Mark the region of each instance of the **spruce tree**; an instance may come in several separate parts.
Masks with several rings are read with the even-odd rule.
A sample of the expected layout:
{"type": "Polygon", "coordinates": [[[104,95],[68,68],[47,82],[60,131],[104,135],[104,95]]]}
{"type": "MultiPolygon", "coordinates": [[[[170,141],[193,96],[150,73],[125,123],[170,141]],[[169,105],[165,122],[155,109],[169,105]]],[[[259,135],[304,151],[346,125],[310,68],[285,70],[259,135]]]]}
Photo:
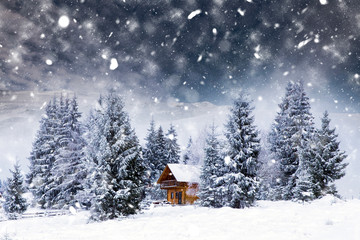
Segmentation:
{"type": "Polygon", "coordinates": [[[49,102],[46,106],[45,113],[40,121],[40,127],[37,133],[36,138],[33,144],[32,150],[29,157],[30,165],[30,171],[27,177],[27,181],[30,190],[33,194],[36,201],[43,209],[47,207],[48,192],[50,183],[50,172],[52,167],[55,160],[55,156],[57,147],[57,142],[56,137],[58,128],[57,107],[56,99],[54,96],[54,100],[49,102]]]}
{"type": "Polygon", "coordinates": [[[326,110],[321,120],[322,122],[321,129],[318,130],[316,136],[316,140],[314,144],[315,148],[314,165],[314,182],[319,183],[319,189],[315,194],[317,198],[329,193],[332,194],[337,194],[336,188],[333,182],[341,178],[345,175],[345,169],[348,164],[343,162],[347,158],[345,152],[341,151],[339,145],[340,144],[337,140],[338,135],[335,133],[335,129],[330,129],[330,121],[329,115],[326,110]]]}
{"type": "MultiPolygon", "coordinates": [[[[275,160],[269,148],[268,141],[261,141],[261,151],[259,155],[259,160],[260,164],[259,168],[258,175],[260,179],[260,186],[259,193],[257,198],[261,200],[278,200],[282,199],[282,192],[280,188],[278,183],[280,180],[280,167],[279,162],[275,160]]],[[[262,132],[261,139],[266,139],[268,135],[263,133],[262,132]]]]}
{"type": "Polygon", "coordinates": [[[84,190],[79,192],[78,197],[79,201],[83,203],[88,209],[95,202],[92,200],[101,195],[101,189],[106,190],[104,177],[102,173],[106,171],[106,165],[102,163],[101,150],[101,143],[105,141],[104,137],[105,135],[104,131],[104,127],[105,121],[103,115],[105,105],[103,101],[104,100],[102,96],[100,96],[95,108],[91,109],[88,117],[85,122],[85,131],[84,138],[86,142],[85,152],[86,154],[86,159],[88,159],[88,163],[86,167],[87,177],[84,182],[84,190]]]}
{"type": "Polygon", "coordinates": [[[156,158],[155,167],[155,179],[157,179],[165,168],[168,163],[168,158],[167,160],[168,154],[167,156],[166,142],[163,130],[161,126],[160,126],[156,134],[155,143],[155,160],[156,158]]]}
{"type": "Polygon", "coordinates": [[[224,177],[228,188],[228,206],[235,208],[242,208],[250,206],[254,203],[259,184],[257,179],[258,159],[260,148],[260,140],[258,137],[258,132],[254,124],[254,118],[252,115],[253,108],[250,106],[250,102],[242,96],[236,99],[230,111],[229,119],[226,125],[226,130],[225,134],[228,144],[228,156],[230,160],[228,165],[229,171],[224,177]]]}
{"type": "Polygon", "coordinates": [[[168,163],[168,155],[169,151],[167,151],[166,144],[166,139],[163,132],[161,125],[156,132],[153,140],[152,147],[153,167],[154,167],[151,173],[150,179],[152,180],[152,184],[148,192],[150,199],[155,200],[166,199],[166,191],[162,190],[161,190],[159,185],[155,184],[158,179],[168,163]]]}
{"type": "Polygon", "coordinates": [[[98,148],[99,152],[96,157],[97,165],[96,170],[93,174],[94,180],[93,191],[96,197],[93,199],[91,215],[93,220],[102,220],[111,219],[136,213],[140,208],[140,203],[144,196],[145,172],[145,166],[143,162],[140,145],[134,131],[131,127],[128,115],[124,112],[124,104],[120,97],[113,93],[109,93],[102,101],[101,111],[97,111],[97,122],[101,124],[97,133],[101,132],[100,139],[96,142],[94,148],[98,148]]]}
{"type": "Polygon", "coordinates": [[[165,145],[167,157],[167,163],[179,163],[180,161],[180,147],[177,142],[177,134],[175,129],[173,125],[171,124],[169,129],[166,135],[165,141],[165,145]]]}
{"type": "Polygon", "coordinates": [[[213,124],[206,140],[205,157],[200,177],[201,180],[200,185],[199,198],[200,196],[200,205],[207,207],[221,207],[225,204],[223,198],[226,193],[223,187],[220,183],[219,179],[223,177],[225,170],[224,158],[221,153],[221,146],[220,142],[216,133],[216,128],[213,124]]]}
{"type": "Polygon", "coordinates": [[[77,196],[84,188],[84,183],[87,173],[87,163],[84,150],[85,148],[85,142],[82,136],[82,125],[79,120],[81,114],[78,110],[77,100],[75,96],[71,101],[68,97],[64,100],[61,96],[58,110],[59,127],[57,136],[57,146],[55,160],[50,172],[51,183],[48,190],[50,198],[48,200],[48,206],[55,208],[60,208],[67,207],[70,205],[74,205],[77,200],[77,196]]]}
{"type": "Polygon", "coordinates": [[[295,83],[289,82],[287,87],[285,96],[281,104],[279,104],[280,110],[276,117],[269,136],[269,140],[274,158],[279,164],[281,173],[280,180],[280,185],[282,193],[282,198],[287,200],[292,198],[293,189],[296,185],[296,173],[299,163],[300,150],[310,143],[313,137],[315,132],[312,114],[310,112],[310,104],[303,87],[303,83],[295,83]]]}
{"type": "Polygon", "coordinates": [[[146,142],[143,151],[144,162],[147,169],[147,176],[149,179],[149,184],[152,185],[158,179],[154,179],[157,177],[155,177],[157,172],[155,167],[157,162],[156,156],[155,151],[156,153],[156,144],[155,146],[156,138],[155,121],[152,119],[150,123],[150,128],[148,129],[148,133],[145,139],[146,142]]]}
{"type": "Polygon", "coordinates": [[[298,150],[299,156],[299,164],[297,169],[294,175],[295,179],[295,185],[292,189],[292,199],[297,200],[303,201],[308,201],[312,200],[316,198],[315,193],[318,191],[319,185],[314,178],[315,171],[314,166],[314,162],[315,152],[312,144],[303,144],[302,148],[298,150]]]}
{"type": "Polygon", "coordinates": [[[4,209],[7,214],[8,214],[9,218],[14,219],[18,218],[22,213],[26,211],[28,205],[25,198],[24,199],[22,195],[25,193],[26,189],[23,185],[23,177],[20,171],[20,167],[18,163],[17,162],[14,166],[14,171],[10,170],[11,174],[12,172],[12,177],[8,178],[6,188],[4,194],[5,201],[4,204],[4,209]]]}

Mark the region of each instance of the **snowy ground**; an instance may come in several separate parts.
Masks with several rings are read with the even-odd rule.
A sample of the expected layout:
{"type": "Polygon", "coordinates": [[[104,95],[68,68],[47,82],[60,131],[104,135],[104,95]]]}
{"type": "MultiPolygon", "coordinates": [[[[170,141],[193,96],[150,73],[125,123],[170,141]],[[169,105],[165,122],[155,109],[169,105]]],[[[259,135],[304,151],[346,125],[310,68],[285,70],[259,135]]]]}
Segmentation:
{"type": "Polygon", "coordinates": [[[165,239],[195,239],[199,240],[224,239],[274,239],[278,240],[315,239],[337,239],[356,240],[360,239],[360,200],[351,200],[347,201],[337,200],[331,197],[326,197],[309,204],[303,204],[291,202],[277,202],[259,201],[257,207],[246,209],[232,209],[228,208],[214,209],[192,206],[175,207],[169,206],[152,208],[137,215],[129,218],[98,223],[87,223],[88,212],[81,212],[74,215],[42,218],[25,219],[14,221],[0,222],[0,239],[7,234],[12,239],[44,239],[48,240],[53,239],[118,239],[133,240],[165,239]]]}

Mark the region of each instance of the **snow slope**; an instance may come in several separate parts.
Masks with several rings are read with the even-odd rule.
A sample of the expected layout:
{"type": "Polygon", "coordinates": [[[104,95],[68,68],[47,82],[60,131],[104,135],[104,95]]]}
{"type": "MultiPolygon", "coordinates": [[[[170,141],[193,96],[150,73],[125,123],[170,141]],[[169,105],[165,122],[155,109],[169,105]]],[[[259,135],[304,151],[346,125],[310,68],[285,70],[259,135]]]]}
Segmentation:
{"type": "Polygon", "coordinates": [[[344,201],[329,196],[308,204],[281,201],[277,202],[259,201],[257,207],[245,209],[234,209],[228,208],[214,209],[192,206],[173,207],[171,206],[152,208],[138,215],[120,220],[115,220],[98,223],[87,223],[88,212],[81,212],[74,215],[43,218],[24,219],[16,221],[0,222],[0,237],[7,233],[12,239],[70,239],[111,239],[142,240],[170,238],[174,240],[187,239],[207,240],[218,239],[272,239],[280,240],[313,239],[339,239],[356,240],[360,239],[360,199],[344,201]]]}

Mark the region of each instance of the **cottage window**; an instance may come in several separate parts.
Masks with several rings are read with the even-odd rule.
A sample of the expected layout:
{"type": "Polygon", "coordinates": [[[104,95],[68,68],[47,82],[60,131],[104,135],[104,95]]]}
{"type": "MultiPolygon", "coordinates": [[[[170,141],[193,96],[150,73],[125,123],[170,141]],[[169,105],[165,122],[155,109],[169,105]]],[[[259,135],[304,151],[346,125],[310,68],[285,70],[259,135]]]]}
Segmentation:
{"type": "Polygon", "coordinates": [[[176,192],[176,200],[178,197],[178,192],[176,192]]]}
{"type": "Polygon", "coordinates": [[[171,192],[171,199],[175,198],[174,197],[174,192],[171,192]]]}

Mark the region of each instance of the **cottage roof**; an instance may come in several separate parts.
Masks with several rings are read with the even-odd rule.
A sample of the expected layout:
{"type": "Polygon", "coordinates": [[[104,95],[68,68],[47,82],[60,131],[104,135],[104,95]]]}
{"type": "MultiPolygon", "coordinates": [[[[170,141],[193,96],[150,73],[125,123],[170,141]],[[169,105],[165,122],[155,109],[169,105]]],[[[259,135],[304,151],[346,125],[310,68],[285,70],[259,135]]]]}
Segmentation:
{"type": "Polygon", "coordinates": [[[168,166],[176,179],[179,182],[200,182],[200,169],[198,166],[181,164],[168,164],[168,166]]]}
{"type": "Polygon", "coordinates": [[[200,181],[200,173],[201,171],[199,166],[180,164],[168,164],[163,173],[160,177],[158,181],[158,183],[161,181],[164,176],[164,175],[166,168],[170,168],[169,169],[175,178],[178,182],[184,182],[199,183],[200,181]]]}

